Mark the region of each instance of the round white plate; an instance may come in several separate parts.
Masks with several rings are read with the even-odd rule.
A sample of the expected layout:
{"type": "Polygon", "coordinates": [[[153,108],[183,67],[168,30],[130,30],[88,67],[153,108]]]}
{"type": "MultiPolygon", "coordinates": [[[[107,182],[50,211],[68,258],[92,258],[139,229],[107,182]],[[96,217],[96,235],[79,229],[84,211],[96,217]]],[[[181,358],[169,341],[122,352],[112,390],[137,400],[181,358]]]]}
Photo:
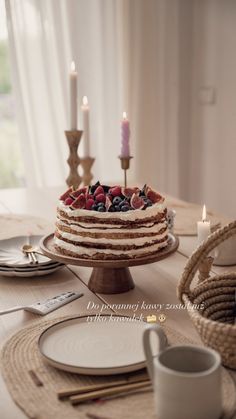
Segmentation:
{"type": "Polygon", "coordinates": [[[50,268],[39,269],[33,270],[20,271],[12,270],[0,270],[0,276],[7,277],[25,277],[44,276],[53,273],[65,266],[66,265],[57,265],[57,266],[50,268]]]}
{"type": "Polygon", "coordinates": [[[23,266],[17,267],[19,266],[14,266],[0,265],[0,272],[3,271],[7,271],[11,272],[12,271],[21,272],[25,272],[41,270],[45,269],[49,270],[58,266],[65,266],[64,264],[57,262],[50,262],[52,263],[42,264],[30,264],[26,266],[21,267],[23,266]]]}
{"type": "MultiPolygon", "coordinates": [[[[29,260],[27,256],[23,254],[22,249],[21,251],[23,245],[26,244],[28,239],[27,236],[22,236],[18,237],[15,237],[8,239],[0,241],[0,264],[2,265],[22,267],[25,266],[29,266],[29,260]]],[[[30,236],[30,244],[34,247],[38,247],[42,236],[30,236]]],[[[37,257],[39,264],[44,264],[52,262],[47,256],[37,254],[37,257]]]]}
{"type": "Polygon", "coordinates": [[[75,318],[60,322],[48,328],[41,335],[38,343],[40,351],[45,361],[51,365],[62,370],[74,373],[93,375],[107,375],[123,373],[134,371],[144,368],[146,364],[142,341],[143,332],[145,327],[145,323],[141,321],[132,321],[128,318],[112,315],[102,315],[99,320],[95,321],[96,317],[94,316],[75,318]]]}

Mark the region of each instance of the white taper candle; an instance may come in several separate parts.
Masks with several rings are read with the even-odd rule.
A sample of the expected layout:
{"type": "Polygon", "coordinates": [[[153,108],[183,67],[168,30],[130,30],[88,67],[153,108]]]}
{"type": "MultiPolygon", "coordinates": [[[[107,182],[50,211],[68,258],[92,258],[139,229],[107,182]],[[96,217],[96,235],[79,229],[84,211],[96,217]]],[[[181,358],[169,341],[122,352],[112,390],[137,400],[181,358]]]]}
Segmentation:
{"type": "Polygon", "coordinates": [[[89,115],[90,111],[88,103],[88,99],[86,95],[85,97],[84,95],[81,108],[83,117],[83,132],[84,152],[84,157],[89,157],[90,155],[90,134],[89,115]]]}
{"type": "Polygon", "coordinates": [[[70,80],[70,129],[73,130],[77,130],[77,78],[78,74],[76,70],[75,69],[75,63],[73,62],[71,63],[70,80]]]}

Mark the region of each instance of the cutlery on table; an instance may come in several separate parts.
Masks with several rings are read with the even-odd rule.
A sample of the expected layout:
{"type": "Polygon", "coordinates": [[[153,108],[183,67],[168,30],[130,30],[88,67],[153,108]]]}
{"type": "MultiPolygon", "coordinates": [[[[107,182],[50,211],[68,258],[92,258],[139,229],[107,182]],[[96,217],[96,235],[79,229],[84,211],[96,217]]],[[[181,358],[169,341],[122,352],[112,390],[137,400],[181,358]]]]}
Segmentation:
{"type": "Polygon", "coordinates": [[[151,383],[150,379],[146,373],[142,374],[140,374],[136,376],[132,376],[121,379],[110,381],[103,383],[98,383],[82,386],[77,387],[73,387],[69,389],[62,389],[57,392],[57,395],[59,399],[61,399],[78,394],[90,393],[90,392],[108,388],[116,387],[121,385],[125,385],[133,383],[151,383]]]}
{"type": "Polygon", "coordinates": [[[102,401],[108,401],[113,399],[125,397],[129,395],[134,395],[146,393],[154,390],[151,384],[148,386],[142,387],[138,389],[130,390],[127,393],[125,390],[122,392],[116,393],[116,394],[105,397],[100,398],[97,400],[102,401]]]}
{"type": "Polygon", "coordinates": [[[35,250],[32,245],[28,244],[26,244],[22,246],[22,250],[24,254],[25,254],[29,257],[30,261],[30,263],[37,264],[38,264],[38,260],[35,254],[35,250]]]}
{"type": "Polygon", "coordinates": [[[66,292],[46,300],[42,302],[38,302],[31,305],[23,306],[17,306],[1,311],[0,310],[0,315],[6,314],[14,312],[21,310],[25,310],[34,313],[34,314],[45,315],[53,311],[70,302],[83,296],[84,294],[82,293],[70,292],[66,292]]]}
{"type": "Polygon", "coordinates": [[[146,389],[144,390],[153,388],[152,387],[152,383],[148,380],[144,381],[135,383],[131,383],[123,385],[119,385],[114,387],[102,389],[95,391],[91,391],[87,393],[82,394],[78,394],[70,397],[70,401],[72,405],[75,405],[83,402],[92,400],[96,399],[100,399],[105,397],[117,395],[124,395],[124,393],[128,395],[129,393],[135,391],[133,390],[146,389]]]}

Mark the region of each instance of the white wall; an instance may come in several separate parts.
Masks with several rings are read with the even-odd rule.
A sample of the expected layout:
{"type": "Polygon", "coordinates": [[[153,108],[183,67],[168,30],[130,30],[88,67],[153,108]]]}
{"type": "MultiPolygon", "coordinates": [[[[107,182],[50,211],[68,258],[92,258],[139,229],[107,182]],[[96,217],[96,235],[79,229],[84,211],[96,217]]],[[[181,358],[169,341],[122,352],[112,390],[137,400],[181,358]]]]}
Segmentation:
{"type": "Polygon", "coordinates": [[[178,161],[178,61],[178,1],[154,0],[129,0],[126,15],[128,31],[127,37],[128,41],[126,56],[128,63],[128,81],[127,85],[128,97],[128,108],[132,125],[132,145],[135,158],[132,163],[135,167],[135,179],[141,183],[148,183],[161,190],[177,195],[179,191],[178,172],[179,168],[178,161]]]}
{"type": "Polygon", "coordinates": [[[125,15],[127,44],[125,61],[126,65],[128,108],[132,124],[132,142],[135,147],[134,152],[135,158],[132,164],[135,168],[135,177],[141,183],[145,181],[166,192],[196,202],[234,217],[236,213],[236,188],[234,179],[236,162],[236,0],[146,0],[129,0],[125,15]]]}
{"type": "Polygon", "coordinates": [[[236,0],[213,0],[201,1],[195,0],[193,12],[193,35],[192,39],[193,55],[191,98],[191,115],[190,146],[191,150],[189,188],[187,194],[192,201],[205,202],[207,206],[218,210],[233,217],[236,216],[236,92],[236,0]]]}

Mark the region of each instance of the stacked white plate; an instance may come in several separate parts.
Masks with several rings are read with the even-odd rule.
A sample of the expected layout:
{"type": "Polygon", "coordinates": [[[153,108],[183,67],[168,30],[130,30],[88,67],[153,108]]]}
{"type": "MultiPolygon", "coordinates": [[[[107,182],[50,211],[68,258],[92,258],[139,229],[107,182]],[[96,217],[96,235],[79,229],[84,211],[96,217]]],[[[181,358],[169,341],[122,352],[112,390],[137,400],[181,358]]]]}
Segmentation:
{"type": "MultiPolygon", "coordinates": [[[[14,276],[21,277],[27,277],[40,276],[47,275],[56,271],[62,268],[64,264],[54,261],[50,259],[43,255],[36,253],[36,255],[38,262],[37,264],[31,264],[29,259],[22,251],[22,246],[29,243],[29,238],[26,236],[20,236],[0,241],[0,276],[6,276],[10,277],[14,276]]],[[[34,248],[38,248],[42,236],[30,236],[30,243],[34,248]]]]}

